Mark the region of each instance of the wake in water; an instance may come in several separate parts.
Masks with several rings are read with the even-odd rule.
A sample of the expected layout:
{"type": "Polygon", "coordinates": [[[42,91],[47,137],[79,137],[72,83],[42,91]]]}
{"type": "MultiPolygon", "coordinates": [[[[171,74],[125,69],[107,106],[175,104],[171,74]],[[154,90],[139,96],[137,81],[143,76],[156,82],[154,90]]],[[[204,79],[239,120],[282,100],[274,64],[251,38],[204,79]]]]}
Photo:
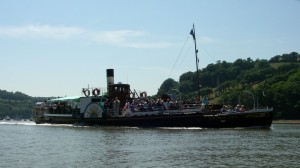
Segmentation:
{"type": "MultiPolygon", "coordinates": [[[[36,124],[35,122],[31,121],[23,121],[9,120],[11,121],[4,120],[0,120],[0,125],[21,125],[34,126],[38,126],[57,127],[78,127],[97,128],[99,127],[104,128],[109,128],[106,126],[89,126],[69,124],[51,124],[47,123],[41,124],[36,124]]],[[[155,129],[170,130],[215,130],[214,128],[208,129],[209,128],[193,127],[151,127],[151,129],[155,129]]],[[[216,130],[252,130],[257,128],[219,128],[216,130]]],[[[110,128],[117,128],[134,129],[146,129],[143,127],[111,127],[110,125],[110,128]]],[[[263,130],[272,130],[274,129],[272,125],[270,128],[263,130]]]]}
{"type": "Polygon", "coordinates": [[[6,125],[36,125],[36,123],[32,121],[19,121],[11,120],[9,121],[5,120],[1,120],[0,122],[0,126],[1,124],[6,125]]]}
{"type": "Polygon", "coordinates": [[[157,127],[160,129],[177,130],[201,130],[206,128],[196,127],[157,127]]]}
{"type": "Polygon", "coordinates": [[[4,120],[0,120],[0,125],[21,125],[36,126],[61,126],[59,127],[63,126],[67,126],[74,127],[74,125],[70,124],[37,124],[33,121],[25,121],[9,120],[11,121],[4,120]]]}

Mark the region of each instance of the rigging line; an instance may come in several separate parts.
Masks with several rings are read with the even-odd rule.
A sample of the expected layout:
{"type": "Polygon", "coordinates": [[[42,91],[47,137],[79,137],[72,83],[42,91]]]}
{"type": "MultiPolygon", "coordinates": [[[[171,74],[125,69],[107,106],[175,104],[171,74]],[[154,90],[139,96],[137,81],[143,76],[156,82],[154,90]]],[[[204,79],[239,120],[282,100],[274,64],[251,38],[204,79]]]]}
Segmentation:
{"type": "Polygon", "coordinates": [[[204,45],[201,45],[200,48],[202,48],[205,53],[212,59],[210,60],[217,62],[218,60],[210,54],[206,48],[205,49],[204,45]]]}
{"type": "Polygon", "coordinates": [[[178,69],[180,69],[180,68],[183,63],[186,57],[190,52],[193,45],[191,44],[189,48],[185,54],[184,55],[183,60],[182,58],[181,62],[178,67],[180,67],[178,68],[175,74],[178,72],[178,69]]]}
{"type": "Polygon", "coordinates": [[[175,62],[169,75],[169,77],[170,77],[174,69],[175,65],[176,65],[179,58],[186,44],[188,39],[189,39],[189,35],[188,35],[182,48],[178,56],[177,57],[177,58],[175,62]]]}

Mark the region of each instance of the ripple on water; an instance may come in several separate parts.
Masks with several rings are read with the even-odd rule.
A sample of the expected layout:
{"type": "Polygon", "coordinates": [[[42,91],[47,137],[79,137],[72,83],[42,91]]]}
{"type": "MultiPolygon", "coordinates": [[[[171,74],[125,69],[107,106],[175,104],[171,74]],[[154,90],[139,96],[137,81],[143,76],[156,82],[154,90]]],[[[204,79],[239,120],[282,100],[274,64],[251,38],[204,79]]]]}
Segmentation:
{"type": "Polygon", "coordinates": [[[0,122],[0,157],[1,167],[109,167],[288,167],[299,167],[300,153],[299,149],[300,125],[273,125],[271,129],[267,130],[247,129],[230,129],[166,128],[146,128],[114,127],[79,127],[68,125],[36,125],[33,123],[9,122],[0,122]]]}

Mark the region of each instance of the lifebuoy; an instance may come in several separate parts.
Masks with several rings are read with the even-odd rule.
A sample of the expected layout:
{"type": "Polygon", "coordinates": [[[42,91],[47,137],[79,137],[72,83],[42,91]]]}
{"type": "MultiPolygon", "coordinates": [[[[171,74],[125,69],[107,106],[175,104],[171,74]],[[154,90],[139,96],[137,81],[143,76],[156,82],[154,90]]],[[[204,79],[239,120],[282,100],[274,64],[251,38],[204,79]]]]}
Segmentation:
{"type": "Polygon", "coordinates": [[[94,88],[92,92],[93,96],[96,96],[100,95],[100,89],[96,88],[95,90],[94,88]]]}
{"type": "Polygon", "coordinates": [[[86,97],[90,96],[90,91],[87,89],[83,89],[83,92],[86,97]]]}
{"type": "Polygon", "coordinates": [[[147,97],[147,93],[145,92],[141,92],[140,95],[140,97],[147,97]]]}
{"type": "Polygon", "coordinates": [[[134,98],[135,97],[134,93],[131,92],[129,96],[130,98],[134,98]]]}

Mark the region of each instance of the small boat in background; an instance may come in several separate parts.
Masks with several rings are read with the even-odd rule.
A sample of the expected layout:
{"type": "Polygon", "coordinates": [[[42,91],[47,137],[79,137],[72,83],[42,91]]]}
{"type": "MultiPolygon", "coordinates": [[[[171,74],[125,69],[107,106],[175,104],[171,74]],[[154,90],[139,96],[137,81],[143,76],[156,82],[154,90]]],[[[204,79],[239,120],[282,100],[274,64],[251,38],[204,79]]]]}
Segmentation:
{"type": "Polygon", "coordinates": [[[7,116],[2,120],[8,121],[13,120],[8,116],[7,116]]]}

